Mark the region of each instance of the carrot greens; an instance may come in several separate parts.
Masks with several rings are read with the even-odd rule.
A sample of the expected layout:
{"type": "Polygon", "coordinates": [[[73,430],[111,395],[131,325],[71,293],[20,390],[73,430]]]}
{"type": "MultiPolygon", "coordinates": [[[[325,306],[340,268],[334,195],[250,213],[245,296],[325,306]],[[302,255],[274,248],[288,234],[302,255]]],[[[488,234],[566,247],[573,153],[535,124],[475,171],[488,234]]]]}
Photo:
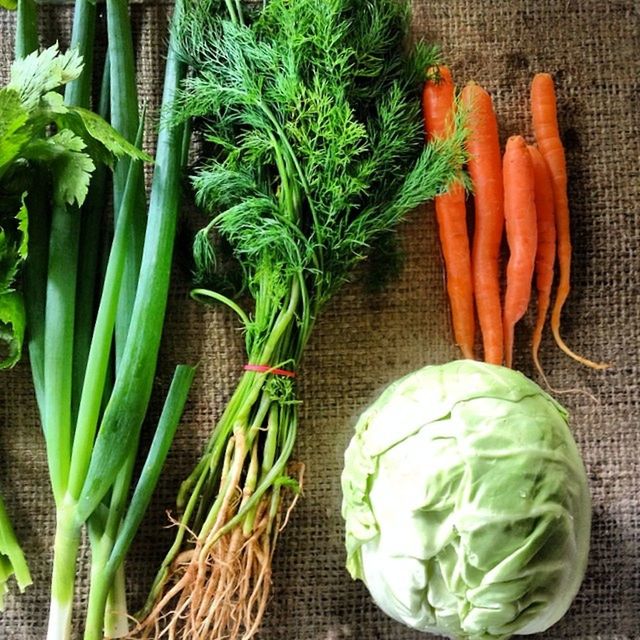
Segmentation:
{"type": "Polygon", "coordinates": [[[424,146],[419,97],[424,70],[437,62],[435,51],[423,45],[406,48],[409,19],[407,3],[385,0],[363,3],[352,0],[272,0],[257,4],[215,0],[186,0],[174,30],[181,54],[193,70],[179,93],[175,112],[178,123],[191,119],[200,126],[207,151],[191,180],[197,202],[211,217],[212,221],[195,236],[194,251],[198,298],[229,304],[237,313],[245,334],[247,367],[214,430],[200,462],[181,487],[177,501],[182,513],[176,539],[159,571],[144,611],[140,629],[142,636],[250,638],[256,631],[267,603],[271,576],[271,556],[288,507],[300,489],[300,473],[289,463],[298,427],[298,400],[294,378],[319,312],[369,251],[369,247],[393,228],[412,208],[444,191],[459,171],[463,156],[462,134],[424,146]],[[248,298],[235,299],[207,285],[220,279],[240,283],[248,298]]]}

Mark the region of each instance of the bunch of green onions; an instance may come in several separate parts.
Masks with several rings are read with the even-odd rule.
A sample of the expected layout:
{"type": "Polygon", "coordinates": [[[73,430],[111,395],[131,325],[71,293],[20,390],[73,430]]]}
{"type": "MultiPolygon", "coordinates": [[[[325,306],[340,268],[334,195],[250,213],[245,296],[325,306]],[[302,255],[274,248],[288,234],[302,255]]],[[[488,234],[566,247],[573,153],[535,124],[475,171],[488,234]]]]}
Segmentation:
{"type": "MultiPolygon", "coordinates": [[[[77,559],[83,528],[88,528],[92,554],[89,597],[84,635],[86,640],[101,640],[104,636],[121,637],[129,633],[124,588],[123,561],[149,501],[180,418],[195,370],[178,365],[142,471],[132,490],[134,468],[140,432],[150,400],[166,306],[178,209],[187,127],[163,122],[159,129],[152,187],[147,216],[142,163],[123,157],[117,161],[113,175],[114,233],[109,244],[103,209],[111,171],[105,164],[98,165],[82,208],[52,202],[48,193],[30,192],[28,203],[31,223],[29,257],[25,265],[23,290],[27,317],[28,345],[34,384],[44,433],[57,516],[54,549],[48,640],[71,638],[77,559]],[[105,243],[109,251],[103,266],[98,258],[105,243]]],[[[99,109],[126,140],[140,144],[142,128],[138,108],[134,59],[127,0],[106,0],[109,46],[99,109]]],[[[90,108],[96,5],[90,0],[76,0],[71,46],[81,54],[85,67],[79,78],[66,86],[65,104],[90,108]]],[[[36,0],[19,0],[16,33],[16,57],[22,57],[37,49],[36,0]]],[[[163,105],[168,109],[185,71],[170,42],[166,66],[163,105]]]]}

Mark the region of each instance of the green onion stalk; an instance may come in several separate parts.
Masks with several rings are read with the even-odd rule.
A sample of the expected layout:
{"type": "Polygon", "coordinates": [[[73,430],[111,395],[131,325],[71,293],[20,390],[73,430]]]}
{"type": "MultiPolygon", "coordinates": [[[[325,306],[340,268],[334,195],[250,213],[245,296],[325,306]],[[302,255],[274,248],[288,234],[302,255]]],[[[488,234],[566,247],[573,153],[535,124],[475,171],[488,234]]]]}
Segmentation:
{"type": "MultiPolygon", "coordinates": [[[[135,92],[135,75],[127,1],[110,0],[107,7],[110,45],[100,110],[109,112],[113,127],[89,110],[96,11],[92,0],[76,0],[72,36],[72,53],[58,56],[56,47],[46,51],[22,72],[39,71],[44,81],[37,123],[55,124],[55,136],[47,127],[25,156],[38,169],[50,169],[50,191],[29,193],[29,203],[38,196],[44,212],[30,211],[30,231],[34,244],[25,265],[24,292],[33,379],[44,433],[56,511],[56,520],[48,640],[71,638],[78,553],[83,529],[88,526],[92,555],[89,598],[84,635],[87,640],[126,636],[128,629],[122,564],[153,492],[184,407],[195,369],[181,364],[176,369],[141,475],[133,482],[135,456],[154,381],[168,293],[180,195],[185,125],[164,119],[159,131],[150,201],[147,211],[141,160],[151,160],[139,150],[142,133],[135,92]],[[105,222],[101,211],[109,170],[114,163],[115,227],[103,276],[95,258],[106,239],[100,234],[105,222]],[[49,89],[66,84],[64,99],[49,89]],[[45,77],[40,66],[55,77],[45,77]]],[[[169,110],[186,69],[169,44],[162,109],[169,110]]],[[[18,3],[18,34],[33,34],[37,6],[26,0],[18,3]]]]}
{"type": "Polygon", "coordinates": [[[351,1],[277,0],[256,4],[216,0],[188,0],[174,30],[180,53],[193,69],[178,95],[176,113],[200,124],[206,151],[191,178],[197,204],[212,216],[208,225],[196,234],[194,249],[195,299],[227,305],[236,312],[246,339],[246,368],[214,429],[200,461],[182,485],[177,498],[179,512],[176,538],[159,570],[139,620],[140,637],[197,638],[250,638],[257,632],[268,602],[273,554],[279,534],[301,489],[301,466],[290,462],[300,421],[296,377],[318,314],[360,261],[390,236],[409,211],[446,189],[459,176],[464,157],[464,129],[459,126],[451,139],[424,145],[419,94],[426,69],[438,61],[435,49],[419,44],[410,49],[406,42],[410,19],[407,4],[393,0],[351,1]]]}
{"type": "MultiPolygon", "coordinates": [[[[104,73],[105,83],[109,88],[109,109],[111,125],[126,139],[140,146],[142,141],[142,120],[139,114],[133,41],[127,0],[108,0],[106,7],[109,48],[104,73]]],[[[131,184],[127,185],[131,161],[124,156],[115,166],[113,184],[113,198],[116,223],[124,197],[133,198],[130,206],[123,210],[128,217],[126,223],[127,245],[115,321],[115,371],[117,375],[129,328],[139,275],[146,223],[146,198],[143,172],[140,166],[135,166],[131,184]]],[[[92,558],[88,629],[99,627],[92,617],[98,615],[103,605],[94,605],[101,600],[94,595],[104,589],[106,568],[126,506],[138,447],[133,447],[110,495],[106,498],[110,515],[105,522],[90,523],[92,558]]],[[[104,632],[108,637],[117,638],[127,634],[129,626],[126,596],[124,568],[121,564],[112,580],[113,584],[107,597],[104,618],[104,632]]]]}

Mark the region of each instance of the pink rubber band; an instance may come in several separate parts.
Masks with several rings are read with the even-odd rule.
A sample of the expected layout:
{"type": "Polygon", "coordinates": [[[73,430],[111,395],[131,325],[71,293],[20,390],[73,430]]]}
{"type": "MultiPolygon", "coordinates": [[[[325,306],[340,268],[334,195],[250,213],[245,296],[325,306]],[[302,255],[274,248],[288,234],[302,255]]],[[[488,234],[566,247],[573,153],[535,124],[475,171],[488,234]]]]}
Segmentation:
{"type": "Polygon", "coordinates": [[[268,365],[245,364],[243,368],[247,371],[250,371],[262,373],[268,373],[292,378],[296,377],[296,373],[288,370],[277,368],[272,367],[268,365]]]}

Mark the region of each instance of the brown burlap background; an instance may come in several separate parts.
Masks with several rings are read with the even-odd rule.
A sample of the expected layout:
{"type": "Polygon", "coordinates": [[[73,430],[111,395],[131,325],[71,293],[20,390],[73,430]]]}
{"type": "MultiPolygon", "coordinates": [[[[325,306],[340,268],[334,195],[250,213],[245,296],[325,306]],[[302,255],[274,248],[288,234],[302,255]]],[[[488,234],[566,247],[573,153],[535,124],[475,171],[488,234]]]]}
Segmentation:
{"type": "MultiPolygon", "coordinates": [[[[583,640],[629,640],[640,638],[639,495],[638,350],[640,333],[639,262],[640,256],[638,63],[639,39],[637,7],[631,1],[531,1],[418,0],[414,2],[415,35],[441,43],[458,83],[475,78],[494,94],[503,138],[519,131],[529,135],[528,84],[534,71],[550,70],[557,80],[560,122],[567,148],[575,251],[573,291],[564,316],[564,337],[579,352],[615,364],[607,373],[591,372],[561,355],[547,337],[542,353],[551,382],[559,388],[581,388],[595,395],[571,394],[561,397],[572,413],[572,428],[583,452],[591,483],[594,513],[590,562],[585,582],[571,610],[561,622],[539,638],[583,640]]],[[[376,610],[362,584],[352,582],[344,569],[339,483],[343,454],[357,415],[386,383],[418,367],[454,358],[431,208],[423,208],[406,223],[401,234],[407,259],[401,276],[378,295],[370,295],[362,285],[362,273],[332,302],[318,325],[301,372],[302,422],[296,458],[306,464],[305,492],[280,543],[275,562],[273,598],[261,638],[265,640],[386,640],[424,637],[395,623],[376,610]]],[[[195,462],[201,446],[237,380],[242,363],[242,340],[232,316],[223,309],[206,309],[188,300],[186,270],[176,265],[152,417],[156,417],[174,365],[183,361],[201,363],[189,406],[149,514],[127,563],[132,606],[139,604],[172,534],[163,527],[178,485],[195,462]]],[[[0,621],[0,639],[33,640],[44,638],[54,518],[46,464],[27,363],[0,377],[0,485],[31,565],[35,583],[23,596],[12,596],[0,621]]],[[[153,108],[160,92],[167,9],[171,3],[147,2],[133,6],[142,98],[153,108]]],[[[68,41],[69,9],[48,7],[41,21],[46,41],[68,41]]],[[[13,17],[0,10],[0,78],[5,79],[13,48],[13,17]]],[[[521,332],[517,365],[530,375],[532,367],[526,355],[529,320],[521,332]]],[[[80,583],[80,601],[85,602],[86,584],[80,583]]]]}

